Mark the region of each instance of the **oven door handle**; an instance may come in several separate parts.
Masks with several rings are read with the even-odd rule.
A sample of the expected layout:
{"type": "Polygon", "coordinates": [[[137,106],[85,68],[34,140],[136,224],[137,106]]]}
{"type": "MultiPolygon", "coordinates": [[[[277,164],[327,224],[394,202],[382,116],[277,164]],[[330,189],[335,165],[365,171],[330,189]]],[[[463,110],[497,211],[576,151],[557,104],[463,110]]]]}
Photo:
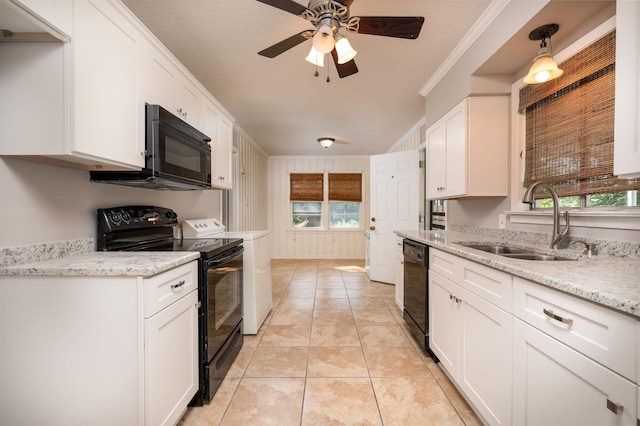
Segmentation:
{"type": "Polygon", "coordinates": [[[232,261],[242,256],[242,254],[244,251],[244,246],[238,246],[226,253],[230,254],[222,253],[226,255],[223,257],[215,257],[210,259],[205,262],[207,268],[211,268],[217,266],[219,266],[232,261]]]}

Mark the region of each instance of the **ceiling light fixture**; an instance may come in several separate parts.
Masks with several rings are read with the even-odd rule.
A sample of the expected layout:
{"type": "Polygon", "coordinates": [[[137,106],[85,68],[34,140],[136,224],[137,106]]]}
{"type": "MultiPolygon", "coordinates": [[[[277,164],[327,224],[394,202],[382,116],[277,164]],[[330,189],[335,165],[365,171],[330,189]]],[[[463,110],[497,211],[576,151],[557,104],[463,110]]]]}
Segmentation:
{"type": "Polygon", "coordinates": [[[357,55],[357,51],[355,51],[349,42],[343,35],[337,34],[337,41],[335,45],[336,50],[338,58],[338,64],[343,64],[348,62],[353,59],[357,55]]]}
{"type": "Polygon", "coordinates": [[[315,65],[320,67],[324,67],[324,54],[319,52],[314,46],[312,46],[310,51],[305,60],[315,65]]]}
{"type": "Polygon", "coordinates": [[[319,138],[318,141],[323,148],[328,148],[333,144],[335,140],[334,138],[324,137],[323,138],[319,138]]]}
{"type": "Polygon", "coordinates": [[[321,53],[324,54],[330,53],[334,48],[336,42],[334,38],[333,29],[328,25],[322,25],[313,37],[313,45],[316,50],[321,53]]]}
{"type": "Polygon", "coordinates": [[[541,40],[539,53],[534,60],[528,74],[523,80],[524,83],[531,84],[537,84],[552,80],[562,75],[564,71],[560,70],[552,57],[551,48],[547,49],[546,39],[549,38],[559,30],[559,24],[547,24],[534,29],[529,35],[529,40],[541,40]]]}

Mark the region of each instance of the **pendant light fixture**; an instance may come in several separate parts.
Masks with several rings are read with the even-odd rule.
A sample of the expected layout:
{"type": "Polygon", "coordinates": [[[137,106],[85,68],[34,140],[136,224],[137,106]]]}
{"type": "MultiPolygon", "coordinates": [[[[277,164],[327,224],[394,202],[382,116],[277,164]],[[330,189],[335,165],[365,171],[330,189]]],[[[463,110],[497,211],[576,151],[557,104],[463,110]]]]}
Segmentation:
{"type": "Polygon", "coordinates": [[[305,60],[319,67],[324,67],[324,60],[325,54],[321,53],[312,45],[311,49],[305,60]]]}
{"type": "Polygon", "coordinates": [[[350,43],[345,37],[340,34],[337,34],[337,41],[335,45],[336,50],[338,57],[338,64],[343,64],[348,62],[353,59],[357,55],[357,51],[354,50],[350,43]]]}
{"type": "Polygon", "coordinates": [[[335,140],[334,138],[326,137],[321,137],[323,138],[319,138],[318,141],[323,148],[329,148],[333,144],[335,140]]]}
{"type": "Polygon", "coordinates": [[[529,35],[529,40],[541,40],[539,53],[534,60],[528,74],[523,80],[524,83],[531,84],[537,84],[552,80],[562,75],[563,71],[559,69],[552,56],[551,48],[547,49],[547,38],[550,42],[550,37],[557,32],[559,28],[559,24],[546,24],[533,30],[529,35]]]}

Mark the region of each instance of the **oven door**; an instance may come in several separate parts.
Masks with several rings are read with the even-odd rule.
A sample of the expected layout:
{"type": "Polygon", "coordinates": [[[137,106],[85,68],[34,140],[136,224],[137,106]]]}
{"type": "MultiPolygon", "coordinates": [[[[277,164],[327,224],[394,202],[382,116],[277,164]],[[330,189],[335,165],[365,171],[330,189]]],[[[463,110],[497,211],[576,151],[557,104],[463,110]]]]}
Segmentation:
{"type": "Polygon", "coordinates": [[[218,257],[205,260],[204,265],[206,275],[206,292],[205,297],[207,313],[206,320],[206,333],[205,338],[206,362],[210,361],[225,343],[242,319],[243,311],[243,255],[244,249],[241,245],[223,253],[218,257]]]}

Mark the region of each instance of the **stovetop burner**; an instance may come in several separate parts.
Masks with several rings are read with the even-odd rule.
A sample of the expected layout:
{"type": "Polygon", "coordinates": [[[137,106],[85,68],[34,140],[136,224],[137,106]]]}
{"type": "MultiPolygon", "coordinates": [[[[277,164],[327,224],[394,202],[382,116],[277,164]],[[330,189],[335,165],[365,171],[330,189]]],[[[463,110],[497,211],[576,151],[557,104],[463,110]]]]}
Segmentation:
{"type": "Polygon", "coordinates": [[[242,243],[242,239],[236,238],[222,238],[174,239],[173,234],[173,229],[178,223],[177,214],[172,210],[167,208],[151,206],[124,206],[98,210],[98,226],[97,251],[197,251],[205,258],[211,258],[242,243]]]}

